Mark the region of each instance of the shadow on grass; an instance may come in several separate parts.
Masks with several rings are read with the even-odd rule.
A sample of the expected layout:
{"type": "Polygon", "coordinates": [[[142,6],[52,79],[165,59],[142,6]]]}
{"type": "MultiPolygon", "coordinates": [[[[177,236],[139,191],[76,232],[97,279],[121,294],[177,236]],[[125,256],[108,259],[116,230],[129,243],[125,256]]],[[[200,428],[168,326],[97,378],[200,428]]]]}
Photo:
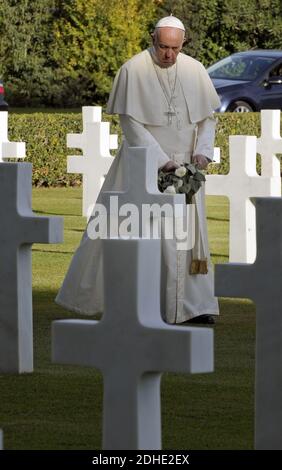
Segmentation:
{"type": "Polygon", "coordinates": [[[85,232],[85,228],[81,229],[78,229],[72,228],[70,229],[65,229],[68,231],[75,232],[84,233],[85,232]]]}
{"type": "Polygon", "coordinates": [[[228,218],[224,218],[214,217],[207,216],[207,220],[212,221],[224,222],[228,222],[229,224],[229,220],[228,218]]]}
{"type": "MultiPolygon", "coordinates": [[[[253,304],[249,301],[234,299],[220,299],[220,306],[221,314],[214,328],[215,342],[215,371],[211,374],[186,375],[182,374],[164,374],[161,387],[162,399],[163,447],[169,449],[253,449],[254,367],[255,321],[255,309],[253,304]]],[[[72,314],[59,307],[56,308],[60,318],[73,316],[78,318],[77,314],[72,314]]],[[[80,318],[90,318],[81,315],[80,318]]]]}
{"type": "MultiPolygon", "coordinates": [[[[229,255],[226,255],[212,252],[211,255],[211,257],[220,258],[224,258],[228,260],[229,259],[229,255]]],[[[218,264],[217,262],[216,264],[218,264]]]]}
{"type": "Polygon", "coordinates": [[[100,449],[102,436],[102,396],[103,392],[102,377],[99,371],[89,368],[51,364],[51,324],[55,319],[70,318],[78,318],[78,315],[66,311],[55,304],[54,299],[57,292],[53,291],[33,291],[34,355],[34,373],[21,375],[9,374],[1,376],[0,399],[1,404],[0,421],[5,436],[5,449],[28,449],[32,450],[41,449],[100,449]]]}
{"type": "Polygon", "coordinates": [[[249,301],[234,299],[220,299],[220,305],[221,314],[214,327],[215,353],[215,371],[210,374],[183,375],[167,374],[163,376],[162,398],[163,420],[163,442],[166,449],[253,449],[254,409],[254,396],[255,306],[249,301]]]}
{"type": "MultiPolygon", "coordinates": [[[[5,434],[5,449],[101,449],[103,384],[100,372],[87,367],[55,365],[51,363],[51,324],[55,319],[77,318],[90,319],[95,317],[84,316],[69,312],[53,302],[57,292],[53,290],[33,290],[34,342],[35,373],[19,375],[1,375],[0,399],[1,405],[0,422],[5,434]]],[[[215,348],[215,372],[208,374],[189,375],[168,373],[163,374],[161,390],[162,402],[163,449],[253,449],[254,369],[255,313],[254,305],[250,302],[236,299],[221,299],[220,304],[221,314],[214,328],[215,348]]]]}
{"type": "Polygon", "coordinates": [[[53,216],[70,217],[82,217],[81,214],[77,213],[65,213],[67,212],[63,209],[62,208],[62,212],[56,211],[55,212],[51,210],[46,211],[40,210],[42,211],[37,210],[33,210],[33,212],[39,215],[49,216],[53,216]]]}
{"type": "Polygon", "coordinates": [[[73,251],[63,251],[59,250],[56,248],[53,249],[55,250],[49,250],[42,248],[34,248],[33,246],[32,251],[34,252],[49,253],[56,254],[73,255],[73,251]]]}

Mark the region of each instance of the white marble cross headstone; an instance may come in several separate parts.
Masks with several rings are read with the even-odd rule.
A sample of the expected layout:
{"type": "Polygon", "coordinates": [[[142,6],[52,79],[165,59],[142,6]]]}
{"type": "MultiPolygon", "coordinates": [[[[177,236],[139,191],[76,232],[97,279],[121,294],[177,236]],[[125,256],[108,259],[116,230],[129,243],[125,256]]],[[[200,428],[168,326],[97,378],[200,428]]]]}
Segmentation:
{"type": "Polygon", "coordinates": [[[215,296],[250,298],[256,303],[256,390],[255,407],[256,411],[255,426],[255,443],[256,449],[282,449],[282,408],[281,404],[282,382],[282,266],[282,198],[259,198],[255,200],[257,215],[257,257],[255,263],[250,265],[244,264],[235,264],[215,265],[215,296]]]}
{"type": "Polygon", "coordinates": [[[35,215],[31,209],[32,165],[28,163],[0,163],[0,218],[1,222],[0,239],[0,373],[12,373],[33,372],[32,285],[31,250],[32,243],[62,243],[63,231],[63,219],[58,217],[43,217],[35,215]]]}
{"type": "Polygon", "coordinates": [[[8,111],[0,111],[0,162],[2,162],[6,159],[11,158],[25,158],[25,142],[10,142],[8,139],[8,111]]]}
{"type": "Polygon", "coordinates": [[[52,322],[52,358],[55,363],[74,364],[95,367],[101,370],[104,380],[103,425],[103,449],[161,449],[161,430],[160,381],[162,371],[188,373],[212,372],[213,368],[213,333],[212,329],[172,326],[162,322],[160,310],[160,240],[133,239],[129,240],[120,240],[103,240],[105,310],[101,321],[85,320],[65,320],[52,322]]]}
{"type": "Polygon", "coordinates": [[[108,150],[117,148],[117,135],[110,135],[110,122],[101,122],[102,116],[102,107],[82,107],[83,121],[83,130],[82,134],[67,134],[67,146],[69,147],[82,149],[83,156],[68,156],[67,165],[67,171],[70,173],[83,173],[83,215],[89,217],[95,204],[97,197],[99,193],[105,177],[112,163],[113,159],[108,150]]]}
{"type": "Polygon", "coordinates": [[[276,177],[280,178],[281,169],[280,160],[277,156],[277,154],[282,154],[282,139],[280,135],[280,110],[261,110],[261,135],[258,139],[257,144],[257,151],[261,156],[261,174],[265,177],[276,177]]]}
{"type": "Polygon", "coordinates": [[[274,196],[281,195],[281,182],[280,178],[267,176],[258,176],[256,169],[256,148],[257,138],[254,136],[229,136],[230,160],[230,172],[226,175],[208,175],[206,178],[206,194],[211,195],[224,195],[228,197],[230,202],[229,250],[229,261],[234,262],[246,262],[250,263],[254,261],[256,254],[255,221],[255,208],[251,200],[252,197],[274,196]]]}

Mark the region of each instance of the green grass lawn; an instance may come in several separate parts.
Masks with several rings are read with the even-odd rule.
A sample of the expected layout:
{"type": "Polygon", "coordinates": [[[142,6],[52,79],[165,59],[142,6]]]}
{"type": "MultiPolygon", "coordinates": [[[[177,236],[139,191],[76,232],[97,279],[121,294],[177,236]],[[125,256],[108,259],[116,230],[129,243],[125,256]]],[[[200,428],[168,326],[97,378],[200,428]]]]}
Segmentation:
{"type": "MultiPolygon", "coordinates": [[[[33,300],[35,373],[31,374],[15,375],[0,375],[0,427],[4,432],[4,449],[101,449],[102,399],[102,375],[91,368],[54,365],[50,363],[51,323],[54,319],[79,317],[54,304],[54,298],[70,262],[73,251],[79,243],[86,221],[81,216],[81,189],[77,188],[33,189],[33,209],[40,214],[60,215],[65,217],[65,228],[64,243],[56,245],[33,245],[33,300]]],[[[253,443],[255,308],[251,301],[228,299],[221,299],[221,316],[214,327],[215,341],[215,372],[210,374],[187,375],[175,374],[164,374],[162,382],[162,428],[164,449],[252,449],[253,443]]],[[[211,251],[214,262],[228,262],[228,204],[226,199],[221,197],[208,197],[208,219],[211,251]]]]}

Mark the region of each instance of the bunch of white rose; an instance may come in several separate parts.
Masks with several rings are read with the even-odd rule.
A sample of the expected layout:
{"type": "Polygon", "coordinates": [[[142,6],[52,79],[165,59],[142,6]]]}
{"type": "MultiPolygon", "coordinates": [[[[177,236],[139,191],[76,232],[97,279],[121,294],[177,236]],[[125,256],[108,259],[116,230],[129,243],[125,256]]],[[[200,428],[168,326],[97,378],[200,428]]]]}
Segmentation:
{"type": "Polygon", "coordinates": [[[195,193],[199,190],[202,184],[206,180],[204,175],[194,164],[186,163],[181,166],[175,170],[169,172],[165,172],[160,169],[158,176],[158,187],[161,192],[172,194],[180,193],[181,194],[185,194],[186,198],[186,203],[189,204],[192,202],[192,198],[195,193]]]}

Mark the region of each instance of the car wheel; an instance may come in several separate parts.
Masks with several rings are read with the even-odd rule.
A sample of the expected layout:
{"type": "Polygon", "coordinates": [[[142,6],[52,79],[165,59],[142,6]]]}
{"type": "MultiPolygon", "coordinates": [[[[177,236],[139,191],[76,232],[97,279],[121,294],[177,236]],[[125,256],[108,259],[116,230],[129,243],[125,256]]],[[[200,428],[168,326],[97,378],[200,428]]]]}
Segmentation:
{"type": "Polygon", "coordinates": [[[228,110],[232,112],[250,112],[254,111],[250,104],[244,101],[237,101],[233,103],[232,103],[229,108],[228,110]]]}

